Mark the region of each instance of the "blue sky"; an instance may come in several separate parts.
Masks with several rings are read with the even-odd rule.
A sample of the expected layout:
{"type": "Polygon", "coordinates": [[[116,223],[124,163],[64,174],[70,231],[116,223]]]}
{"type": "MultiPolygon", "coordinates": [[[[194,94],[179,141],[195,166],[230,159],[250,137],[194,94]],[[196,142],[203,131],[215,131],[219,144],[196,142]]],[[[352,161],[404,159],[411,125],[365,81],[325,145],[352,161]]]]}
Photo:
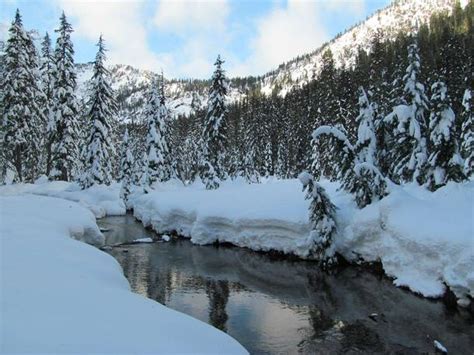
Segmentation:
{"type": "Polygon", "coordinates": [[[108,55],[110,63],[129,64],[143,69],[158,70],[163,69],[168,77],[187,77],[206,78],[210,76],[215,58],[219,52],[226,61],[225,66],[230,76],[258,75],[275,68],[281,63],[301,54],[307,53],[359,21],[388,4],[389,0],[195,0],[146,0],[140,1],[118,0],[0,0],[0,31],[3,37],[17,7],[21,11],[26,29],[36,29],[42,34],[47,31],[54,35],[60,13],[64,9],[75,30],[73,36],[77,62],[85,62],[93,60],[99,35],[103,34],[109,50],[108,55]]]}

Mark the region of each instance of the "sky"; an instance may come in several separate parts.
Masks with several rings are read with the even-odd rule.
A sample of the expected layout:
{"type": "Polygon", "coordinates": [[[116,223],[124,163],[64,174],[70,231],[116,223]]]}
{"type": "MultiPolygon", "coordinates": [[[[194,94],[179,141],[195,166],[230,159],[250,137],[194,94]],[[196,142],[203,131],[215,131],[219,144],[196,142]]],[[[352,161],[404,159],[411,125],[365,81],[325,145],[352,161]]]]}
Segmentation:
{"type": "Polygon", "coordinates": [[[388,0],[140,0],[0,0],[0,36],[5,38],[16,9],[20,10],[25,28],[37,30],[42,36],[46,31],[54,38],[61,11],[65,12],[74,29],[73,38],[76,63],[91,62],[95,56],[97,40],[102,33],[106,42],[108,59],[110,64],[128,64],[138,68],[159,71],[163,69],[166,77],[183,78],[210,78],[216,57],[219,53],[225,61],[224,66],[229,76],[261,75],[277,67],[283,62],[316,49],[331,38],[389,4],[388,0]]]}

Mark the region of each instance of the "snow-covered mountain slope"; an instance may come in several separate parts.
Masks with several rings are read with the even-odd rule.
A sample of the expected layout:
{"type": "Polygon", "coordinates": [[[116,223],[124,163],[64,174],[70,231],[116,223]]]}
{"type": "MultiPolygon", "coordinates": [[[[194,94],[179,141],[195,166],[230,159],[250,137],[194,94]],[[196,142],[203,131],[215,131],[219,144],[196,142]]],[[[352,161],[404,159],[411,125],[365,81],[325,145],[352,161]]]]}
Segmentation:
{"type": "Polygon", "coordinates": [[[385,40],[393,40],[400,31],[407,33],[416,32],[421,25],[428,23],[430,18],[434,13],[452,10],[455,0],[396,0],[384,9],[379,10],[363,22],[353,27],[317,49],[311,53],[297,58],[281,65],[275,70],[263,76],[261,80],[261,91],[269,95],[277,85],[283,89],[279,92],[283,95],[296,85],[300,86],[306,83],[319,74],[321,67],[323,53],[328,49],[332,52],[336,68],[345,67],[352,67],[355,63],[356,57],[360,49],[370,52],[371,47],[374,37],[378,34],[385,40]]]}
{"type": "MultiPolygon", "coordinates": [[[[251,88],[259,88],[265,94],[269,95],[277,88],[280,95],[284,95],[294,87],[304,85],[319,73],[323,53],[328,49],[332,51],[336,67],[349,67],[354,65],[357,54],[360,49],[369,51],[375,35],[379,34],[384,39],[394,39],[399,32],[414,32],[423,24],[427,23],[434,13],[442,11],[451,11],[456,0],[396,0],[387,7],[378,11],[363,22],[353,27],[317,49],[311,53],[301,56],[281,65],[276,69],[258,78],[251,77],[232,80],[229,96],[229,101],[234,102],[243,98],[247,90],[251,88]]],[[[110,68],[112,76],[112,86],[117,91],[120,110],[120,120],[133,121],[139,120],[145,92],[155,74],[151,72],[134,68],[128,65],[115,65],[110,68]]],[[[172,79],[167,82],[166,93],[168,100],[168,107],[173,115],[183,114],[188,115],[206,104],[209,81],[192,79],[186,80],[178,80],[172,79]]],[[[87,82],[92,73],[92,64],[79,64],[78,69],[79,92],[81,96],[86,97],[87,82]]]]}
{"type": "MultiPolygon", "coordinates": [[[[111,86],[116,92],[120,110],[119,117],[120,121],[135,121],[141,119],[140,115],[143,108],[146,91],[158,74],[150,71],[138,69],[128,65],[114,65],[109,67],[111,75],[111,86]]],[[[208,88],[210,84],[210,80],[200,80],[194,79],[182,80],[172,79],[166,81],[165,92],[168,107],[174,116],[181,115],[188,115],[198,109],[204,108],[206,104],[208,88]]],[[[89,85],[89,81],[93,73],[93,63],[77,64],[77,73],[78,93],[81,98],[87,98],[87,94],[89,85]]],[[[248,88],[245,84],[236,83],[234,81],[230,89],[228,98],[231,103],[240,100],[243,96],[248,88]]]]}

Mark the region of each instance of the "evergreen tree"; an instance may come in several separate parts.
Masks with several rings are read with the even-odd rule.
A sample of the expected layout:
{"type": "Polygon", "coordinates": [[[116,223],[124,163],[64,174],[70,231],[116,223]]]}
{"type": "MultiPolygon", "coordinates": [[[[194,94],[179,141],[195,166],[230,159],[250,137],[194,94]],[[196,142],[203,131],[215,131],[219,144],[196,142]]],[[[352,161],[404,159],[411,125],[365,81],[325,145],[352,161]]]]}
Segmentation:
{"type": "Polygon", "coordinates": [[[122,155],[120,163],[121,188],[120,192],[120,196],[124,201],[125,204],[128,208],[128,197],[131,192],[131,186],[133,182],[133,165],[134,161],[133,156],[130,149],[129,142],[129,138],[128,129],[126,127],[122,142],[122,155]]]}
{"type": "Polygon", "coordinates": [[[428,102],[425,92],[424,86],[419,80],[421,67],[417,44],[413,43],[408,48],[408,58],[409,64],[403,78],[404,84],[404,91],[407,104],[395,106],[392,112],[385,118],[385,122],[392,127],[392,136],[389,159],[392,163],[390,171],[392,179],[398,182],[409,182],[415,180],[422,184],[424,180],[423,172],[427,158],[427,152],[426,141],[427,127],[424,116],[425,112],[428,108],[428,102]]]}
{"type": "Polygon", "coordinates": [[[132,180],[134,185],[139,186],[144,186],[145,184],[147,173],[148,164],[147,159],[147,153],[148,152],[144,151],[141,157],[141,159],[136,159],[134,164],[133,171],[133,178],[132,180]]]}
{"type": "Polygon", "coordinates": [[[355,159],[355,150],[353,146],[350,142],[345,131],[337,127],[327,126],[320,126],[312,133],[312,138],[313,151],[311,169],[317,179],[321,176],[321,170],[318,161],[322,155],[326,161],[330,161],[335,175],[335,179],[340,180],[342,188],[352,193],[354,190],[355,181],[356,177],[354,173],[355,159]],[[326,144],[322,145],[320,143],[325,136],[326,138],[326,144]]]}
{"type": "Polygon", "coordinates": [[[170,179],[170,167],[167,163],[168,149],[165,137],[166,128],[165,127],[165,120],[167,116],[167,110],[165,106],[165,100],[162,87],[163,83],[156,81],[150,88],[147,99],[147,105],[144,113],[147,121],[147,135],[146,140],[147,148],[146,167],[146,176],[144,181],[145,187],[145,191],[149,191],[154,183],[158,181],[165,181],[170,179]]]}
{"type": "Polygon", "coordinates": [[[116,104],[113,92],[109,83],[109,73],[104,64],[106,59],[104,42],[101,35],[97,44],[98,50],[94,64],[94,73],[92,79],[92,93],[89,106],[90,107],[88,115],[92,124],[90,133],[87,142],[85,161],[85,170],[80,182],[83,188],[87,188],[95,184],[103,184],[110,185],[112,178],[112,168],[111,161],[115,152],[112,144],[111,133],[111,123],[116,113],[116,104]]]}
{"type": "Polygon", "coordinates": [[[474,173],[474,119],[472,113],[472,94],[470,89],[466,89],[463,96],[462,104],[464,109],[462,113],[462,121],[461,150],[462,156],[464,159],[464,172],[467,177],[471,177],[474,173]]]}
{"type": "Polygon", "coordinates": [[[41,64],[40,69],[42,88],[44,95],[44,101],[42,104],[44,116],[47,122],[45,127],[44,138],[46,154],[45,159],[45,172],[48,176],[51,170],[52,150],[51,152],[54,130],[53,132],[54,125],[50,124],[53,119],[52,115],[53,103],[54,72],[54,60],[53,51],[51,47],[51,41],[48,33],[46,33],[41,45],[41,64]]]}
{"type": "Polygon", "coordinates": [[[20,182],[28,180],[32,181],[38,174],[38,165],[40,154],[40,132],[44,122],[44,117],[39,105],[43,95],[38,85],[39,79],[37,74],[38,64],[35,48],[31,36],[24,30],[20,13],[17,9],[14,21],[9,29],[9,37],[6,44],[5,52],[4,77],[2,81],[3,90],[2,101],[3,112],[2,127],[3,134],[2,159],[3,164],[2,173],[4,178],[8,171],[13,171],[15,175],[15,180],[20,182]]]}
{"type": "Polygon", "coordinates": [[[226,143],[226,137],[225,133],[226,129],[226,118],[227,110],[225,101],[228,89],[228,83],[221,65],[225,62],[218,56],[214,65],[216,66],[212,79],[212,83],[209,91],[208,106],[207,113],[204,124],[203,141],[204,145],[203,154],[203,161],[201,167],[201,179],[205,182],[207,189],[217,188],[219,185],[218,179],[226,179],[225,165],[226,143]]]}
{"type": "Polygon", "coordinates": [[[374,124],[375,109],[373,104],[369,102],[367,95],[364,89],[360,86],[359,91],[359,114],[356,120],[359,123],[357,135],[358,138],[355,147],[356,153],[354,171],[356,178],[352,181],[353,188],[352,193],[354,193],[357,204],[361,208],[387,195],[387,186],[384,178],[378,169],[377,154],[377,145],[374,124]]]}
{"type": "Polygon", "coordinates": [[[309,241],[311,248],[309,252],[309,256],[321,262],[322,266],[325,267],[333,265],[336,261],[332,244],[333,239],[337,231],[336,218],[336,208],[329,198],[324,189],[318,184],[314,180],[313,176],[308,173],[304,172],[299,175],[299,179],[303,185],[303,188],[306,192],[306,199],[310,201],[309,212],[309,217],[312,230],[309,236],[309,241]]]}
{"type": "Polygon", "coordinates": [[[459,149],[456,134],[456,120],[454,112],[451,107],[450,99],[448,95],[445,83],[441,81],[438,81],[432,85],[432,92],[431,103],[433,108],[431,113],[429,126],[430,130],[430,148],[431,153],[428,160],[429,170],[427,182],[430,189],[434,190],[444,185],[449,181],[460,181],[464,179],[462,158],[459,153],[459,149]]]}
{"type": "Polygon", "coordinates": [[[74,52],[71,36],[73,30],[64,13],[63,13],[60,19],[60,26],[56,31],[58,36],[54,53],[55,69],[54,75],[53,98],[54,105],[51,118],[48,127],[53,136],[52,148],[52,161],[50,175],[51,179],[68,181],[72,179],[78,155],[78,107],[75,93],[76,87],[76,76],[73,56],[74,52]]]}

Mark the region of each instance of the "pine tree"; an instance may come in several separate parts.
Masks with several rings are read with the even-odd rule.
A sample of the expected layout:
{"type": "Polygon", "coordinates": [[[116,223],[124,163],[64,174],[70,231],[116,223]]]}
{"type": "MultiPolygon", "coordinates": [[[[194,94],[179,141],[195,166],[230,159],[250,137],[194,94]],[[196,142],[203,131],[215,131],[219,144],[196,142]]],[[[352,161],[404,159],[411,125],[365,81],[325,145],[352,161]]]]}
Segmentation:
{"type": "Polygon", "coordinates": [[[272,148],[271,143],[269,140],[265,145],[264,150],[264,173],[265,177],[268,177],[273,175],[272,153],[272,148]]]}
{"type": "Polygon", "coordinates": [[[82,188],[87,188],[95,184],[103,184],[110,185],[112,178],[112,168],[111,161],[115,152],[112,144],[111,133],[111,123],[117,110],[114,95],[109,83],[109,78],[110,74],[104,65],[106,58],[105,53],[106,49],[101,35],[97,44],[98,50],[94,64],[94,73],[92,79],[92,92],[89,107],[90,107],[88,115],[91,122],[91,130],[87,142],[85,162],[85,171],[80,181],[82,188]]]}
{"type": "Polygon", "coordinates": [[[21,182],[27,180],[32,181],[37,175],[39,169],[38,165],[40,154],[40,131],[44,123],[44,117],[40,108],[39,104],[43,96],[38,84],[39,78],[37,74],[38,66],[36,52],[31,36],[24,30],[20,13],[17,9],[14,21],[9,29],[9,37],[6,44],[5,57],[4,77],[2,81],[3,91],[2,100],[3,114],[2,127],[3,135],[2,158],[3,165],[2,172],[3,178],[8,171],[15,172],[15,180],[21,182]]]}
{"type": "Polygon", "coordinates": [[[68,181],[72,179],[78,154],[78,107],[75,93],[76,87],[76,76],[73,56],[74,52],[71,36],[73,30],[63,13],[60,19],[60,26],[56,31],[58,36],[54,53],[55,69],[54,75],[53,98],[54,105],[48,128],[52,133],[53,138],[52,149],[52,166],[49,177],[52,179],[68,181]]]}
{"type": "Polygon", "coordinates": [[[357,135],[358,138],[355,147],[356,153],[354,171],[356,178],[352,182],[352,192],[355,196],[356,201],[359,207],[362,208],[371,203],[387,195],[387,186],[384,178],[378,169],[377,154],[377,145],[374,124],[373,124],[375,112],[374,105],[370,102],[364,89],[360,86],[359,91],[359,114],[356,120],[359,123],[357,135]]]}
{"type": "Polygon", "coordinates": [[[122,156],[120,162],[120,167],[121,185],[120,196],[124,201],[125,204],[128,208],[128,197],[131,192],[131,186],[133,182],[133,165],[134,161],[133,156],[130,149],[129,142],[129,137],[128,130],[126,127],[122,142],[122,156]]]}
{"type": "Polygon", "coordinates": [[[326,161],[330,161],[335,175],[335,178],[341,182],[341,187],[347,191],[354,192],[355,178],[354,167],[356,162],[355,153],[355,149],[348,139],[347,135],[343,130],[336,127],[328,126],[320,126],[312,133],[313,141],[312,139],[313,151],[311,169],[317,175],[312,175],[319,179],[321,172],[318,161],[322,155],[326,161]],[[326,137],[326,144],[322,145],[320,143],[324,137],[326,137]]]}
{"type": "Polygon", "coordinates": [[[53,51],[51,47],[51,41],[48,33],[46,33],[42,42],[41,51],[41,62],[40,71],[42,87],[45,99],[42,104],[44,116],[47,122],[44,133],[44,138],[46,154],[44,158],[45,160],[45,172],[48,176],[51,170],[52,150],[51,152],[54,130],[53,132],[54,125],[50,124],[52,119],[53,99],[54,73],[54,60],[53,51]]]}
{"type": "Polygon", "coordinates": [[[205,183],[207,189],[217,188],[219,185],[218,179],[226,179],[225,165],[226,143],[226,118],[227,110],[225,101],[228,89],[228,83],[221,65],[225,62],[218,56],[214,65],[216,66],[212,79],[212,83],[209,91],[208,106],[203,135],[204,150],[203,151],[203,160],[201,168],[201,178],[205,183]]]}
{"type": "Polygon", "coordinates": [[[449,181],[460,181],[464,179],[462,158],[459,153],[459,149],[456,134],[456,120],[454,112],[452,109],[450,100],[445,83],[441,81],[437,81],[431,87],[433,94],[431,98],[432,109],[429,126],[430,130],[430,141],[431,153],[428,160],[429,170],[427,182],[430,189],[435,190],[444,185],[449,181]]]}
{"type": "Polygon", "coordinates": [[[147,172],[148,165],[147,158],[147,153],[148,152],[144,151],[141,157],[141,159],[136,159],[133,168],[133,178],[132,180],[134,185],[139,186],[144,186],[145,184],[147,172]]]}
{"type": "Polygon", "coordinates": [[[329,198],[325,191],[319,184],[315,182],[313,176],[307,172],[303,172],[298,177],[301,182],[306,193],[306,199],[310,201],[309,212],[309,217],[312,229],[310,233],[309,240],[311,247],[309,255],[322,263],[322,267],[332,266],[336,261],[332,244],[333,239],[337,231],[336,216],[336,208],[329,198]]]}
{"type": "Polygon", "coordinates": [[[462,105],[464,109],[461,115],[462,124],[461,145],[461,152],[464,159],[464,172],[467,177],[471,177],[474,173],[474,119],[472,113],[472,93],[470,89],[466,89],[463,96],[462,105]]]}
{"type": "Polygon", "coordinates": [[[156,80],[150,88],[147,98],[147,105],[144,112],[147,122],[147,133],[146,142],[147,146],[146,171],[146,177],[144,181],[145,187],[145,191],[149,191],[154,183],[158,181],[165,181],[170,179],[170,167],[167,163],[168,149],[165,137],[166,128],[165,127],[165,120],[167,116],[167,110],[165,106],[165,100],[161,83],[156,80]]]}
{"type": "Polygon", "coordinates": [[[421,183],[424,181],[423,171],[424,171],[427,158],[427,150],[426,143],[427,127],[424,115],[428,107],[428,101],[423,84],[419,80],[421,67],[417,44],[413,43],[408,48],[408,58],[409,64],[403,78],[404,84],[404,91],[407,104],[398,105],[394,107],[392,113],[386,116],[385,121],[392,129],[393,140],[391,141],[390,154],[388,158],[392,163],[390,170],[391,178],[397,182],[410,182],[415,180],[421,183]]]}

